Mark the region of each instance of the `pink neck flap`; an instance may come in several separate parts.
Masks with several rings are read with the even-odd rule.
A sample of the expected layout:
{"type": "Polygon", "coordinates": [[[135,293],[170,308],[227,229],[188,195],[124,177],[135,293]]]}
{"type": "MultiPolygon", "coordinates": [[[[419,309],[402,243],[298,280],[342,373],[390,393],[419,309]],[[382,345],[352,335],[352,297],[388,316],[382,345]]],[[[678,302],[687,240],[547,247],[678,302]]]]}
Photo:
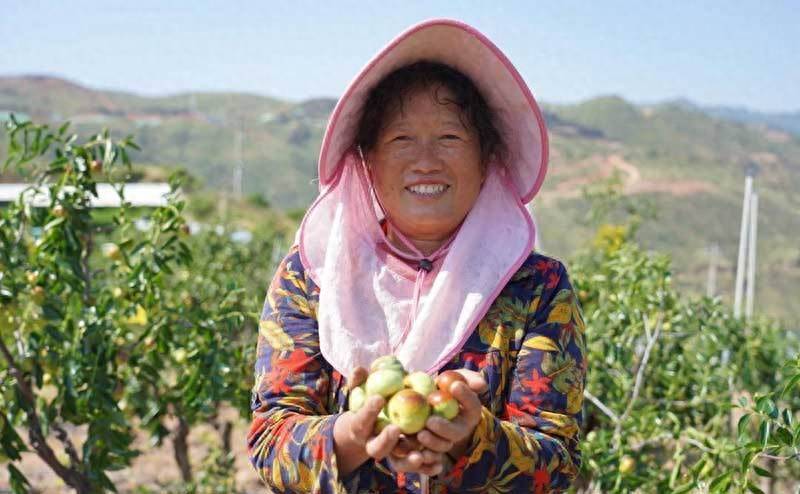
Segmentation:
{"type": "Polygon", "coordinates": [[[531,252],[535,235],[535,228],[530,215],[507,177],[505,168],[492,165],[474,206],[452,239],[427,259],[406,240],[414,254],[400,251],[389,242],[380,225],[382,211],[374,199],[371,185],[364,166],[356,153],[348,152],[342,157],[337,176],[323,191],[308,211],[297,236],[304,267],[321,290],[317,317],[321,352],[328,362],[343,375],[350,375],[357,366],[367,367],[376,357],[395,354],[409,371],[436,372],[460,350],[501,290],[531,252]]]}

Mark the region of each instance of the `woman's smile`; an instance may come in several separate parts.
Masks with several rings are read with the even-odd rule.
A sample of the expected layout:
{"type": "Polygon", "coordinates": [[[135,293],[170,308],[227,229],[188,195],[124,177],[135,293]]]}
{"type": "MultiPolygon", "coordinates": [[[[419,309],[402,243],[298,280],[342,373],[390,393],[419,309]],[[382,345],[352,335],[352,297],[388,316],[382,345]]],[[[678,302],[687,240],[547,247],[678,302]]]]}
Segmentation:
{"type": "Polygon", "coordinates": [[[415,196],[418,196],[422,199],[437,199],[444,195],[449,189],[449,185],[443,184],[419,184],[406,187],[406,190],[415,196]]]}

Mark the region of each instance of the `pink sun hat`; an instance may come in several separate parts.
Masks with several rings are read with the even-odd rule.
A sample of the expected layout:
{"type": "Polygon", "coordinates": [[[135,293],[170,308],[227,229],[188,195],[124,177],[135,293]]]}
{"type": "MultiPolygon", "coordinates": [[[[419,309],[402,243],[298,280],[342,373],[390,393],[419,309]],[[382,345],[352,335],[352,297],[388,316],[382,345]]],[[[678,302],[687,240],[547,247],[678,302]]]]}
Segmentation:
{"type": "Polygon", "coordinates": [[[484,35],[469,25],[451,19],[432,19],[413,26],[398,36],[385,47],[364,67],[350,84],[333,111],[321,147],[319,162],[319,188],[323,189],[334,181],[341,156],[353,144],[359,113],[370,89],[385,76],[396,69],[422,59],[444,63],[461,71],[472,80],[497,116],[501,133],[508,151],[507,163],[511,165],[509,177],[523,203],[529,203],[539,190],[546,174],[548,158],[548,138],[544,119],[534,97],[521,76],[505,55],[484,35]]]}

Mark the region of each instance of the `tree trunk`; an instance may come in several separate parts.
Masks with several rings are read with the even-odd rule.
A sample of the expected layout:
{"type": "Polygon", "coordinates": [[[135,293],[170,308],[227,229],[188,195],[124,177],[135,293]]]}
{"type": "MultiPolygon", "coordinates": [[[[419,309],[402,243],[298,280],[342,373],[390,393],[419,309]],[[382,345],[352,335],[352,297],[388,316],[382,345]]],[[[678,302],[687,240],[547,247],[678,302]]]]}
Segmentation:
{"type": "Polygon", "coordinates": [[[183,481],[187,483],[192,482],[192,474],[191,465],[189,459],[188,443],[187,440],[190,430],[187,422],[183,418],[179,418],[179,424],[177,429],[173,438],[174,457],[180,469],[183,481]]]}
{"type": "Polygon", "coordinates": [[[231,440],[233,425],[231,421],[225,421],[221,430],[222,446],[223,450],[226,454],[231,453],[231,440]]]}
{"type": "MultiPolygon", "coordinates": [[[[21,370],[4,342],[0,338],[0,354],[6,360],[12,376],[16,379],[16,387],[23,398],[21,405],[25,413],[29,444],[39,457],[68,485],[76,490],[78,494],[89,494],[93,492],[91,482],[85,474],[76,469],[75,465],[78,461],[77,454],[66,436],[60,439],[71,447],[67,450],[72,456],[73,462],[71,467],[67,467],[60,462],[51,447],[47,444],[42,425],[36,410],[35,399],[29,379],[21,370]]],[[[3,417],[4,422],[9,420],[3,417]]],[[[55,429],[60,430],[63,434],[63,429],[55,429]]]]}

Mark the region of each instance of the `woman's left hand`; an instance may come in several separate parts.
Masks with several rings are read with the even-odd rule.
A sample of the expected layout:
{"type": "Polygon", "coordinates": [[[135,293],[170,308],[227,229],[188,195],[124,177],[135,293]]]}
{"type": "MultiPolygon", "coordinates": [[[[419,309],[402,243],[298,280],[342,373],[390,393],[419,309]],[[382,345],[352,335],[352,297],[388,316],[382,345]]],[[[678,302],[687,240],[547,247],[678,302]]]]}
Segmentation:
{"type": "Polygon", "coordinates": [[[449,392],[460,404],[460,413],[455,419],[449,420],[436,416],[429,417],[426,423],[426,427],[416,435],[418,441],[424,448],[420,451],[413,451],[403,458],[399,458],[395,455],[389,456],[393,466],[397,471],[422,473],[428,475],[436,475],[441,473],[443,457],[446,453],[457,458],[463,454],[471,441],[475,429],[480,421],[482,408],[482,404],[479,398],[479,394],[485,392],[488,386],[480,373],[464,369],[457,370],[465,377],[467,384],[456,382],[451,384],[449,392]]]}

